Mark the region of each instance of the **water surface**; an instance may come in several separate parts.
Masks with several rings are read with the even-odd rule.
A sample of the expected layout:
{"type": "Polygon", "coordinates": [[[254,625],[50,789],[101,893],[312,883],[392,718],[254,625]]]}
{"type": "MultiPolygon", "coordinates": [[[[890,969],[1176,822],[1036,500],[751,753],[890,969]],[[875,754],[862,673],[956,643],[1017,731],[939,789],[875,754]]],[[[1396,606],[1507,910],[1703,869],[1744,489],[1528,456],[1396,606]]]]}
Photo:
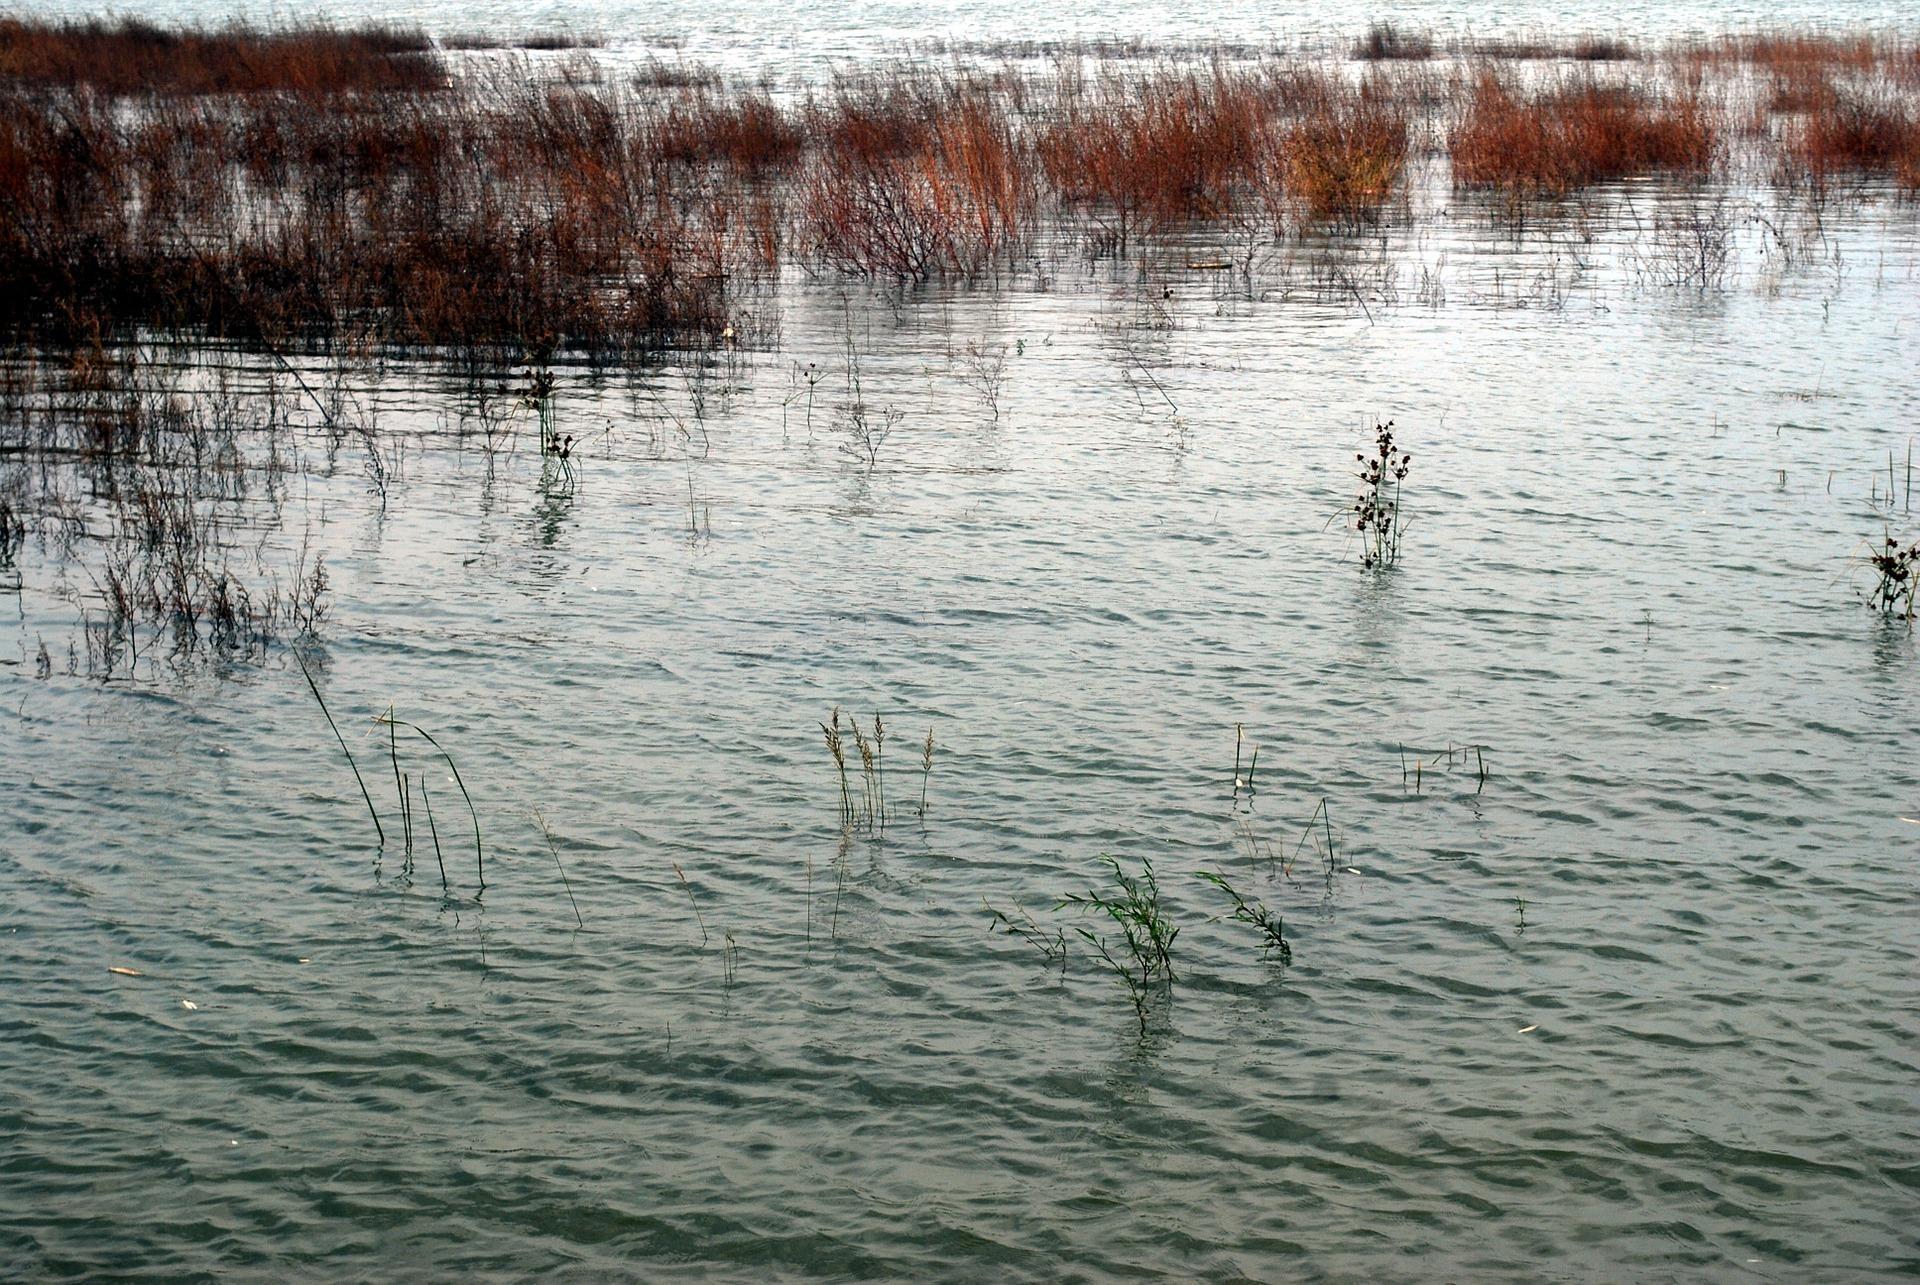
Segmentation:
{"type": "MultiPolygon", "coordinates": [[[[1044,280],[896,292],[794,273],[773,298],[778,348],[623,374],[560,367],[559,422],[583,440],[573,489],[553,484],[526,442],[488,458],[454,374],[401,362],[355,382],[391,453],[383,496],[357,447],[296,412],[276,484],[230,506],[261,569],[324,550],[336,593],[314,674],[386,813],[386,849],[285,645],[255,661],[173,657],[159,641],[106,676],[88,671],[88,555],[38,533],[22,553],[0,663],[0,1269],[11,1277],[525,1275],[959,1279],[1849,1279],[1916,1271],[1915,858],[1920,842],[1915,635],[1859,606],[1861,543],[1915,522],[1885,491],[1920,409],[1920,246],[1910,208],[1875,200],[1834,215],[1818,251],[1782,268],[1741,206],[1733,268],[1710,290],[1671,284],[1647,227],[1667,193],[1611,192],[1590,241],[1557,227],[1520,237],[1466,207],[1363,241],[1274,253],[1254,276],[1188,270],[1178,248],[1144,272],[1059,254],[1044,280]],[[1052,904],[1100,880],[1100,855],[1154,861],[1176,922],[1179,979],[1141,1026],[1052,904]],[[1368,576],[1338,520],[1374,421],[1392,417],[1414,457],[1403,564],[1368,576]],[[489,887],[477,897],[468,817],[443,766],[417,741],[403,766],[429,778],[451,895],[423,838],[406,879],[379,713],[391,706],[454,754],[484,827],[489,887]],[[888,724],[885,831],[843,833],[820,723],[835,708],[888,724]],[[1270,960],[1194,872],[1219,869],[1285,917],[1294,962],[1270,960]],[[866,399],[901,415],[870,467],[845,448],[849,336],[866,399]],[[991,927],[986,902],[1067,931],[1065,970],[991,927]],[[949,351],[1008,351],[996,409],[949,351]],[[1251,794],[1233,788],[1236,730],[1260,753],[1251,794]],[[921,816],[915,747],[931,727],[937,747],[921,816]],[[530,812],[550,826],[573,902],[530,812]]],[[[60,464],[26,484],[91,504],[84,471],[60,464]]],[[[241,385],[279,376],[251,357],[233,360],[241,385]]]]}

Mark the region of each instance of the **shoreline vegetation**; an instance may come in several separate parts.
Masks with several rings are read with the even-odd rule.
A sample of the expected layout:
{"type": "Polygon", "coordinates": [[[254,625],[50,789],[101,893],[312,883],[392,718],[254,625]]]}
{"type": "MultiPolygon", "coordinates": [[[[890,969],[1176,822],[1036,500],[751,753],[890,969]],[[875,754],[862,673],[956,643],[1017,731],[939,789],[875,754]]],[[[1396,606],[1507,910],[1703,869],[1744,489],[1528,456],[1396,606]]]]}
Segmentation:
{"type": "Polygon", "coordinates": [[[1762,31],[1653,48],[1595,37],[1444,44],[1429,35],[1377,26],[1331,57],[1123,46],[959,46],[786,87],[738,84],[699,64],[616,61],[586,37],[550,31],[521,41],[429,36],[399,26],[169,29],[132,21],[46,22],[0,20],[0,328],[11,351],[86,351],[162,335],[330,355],[419,354],[495,370],[534,351],[623,364],[674,348],[766,345],[774,324],[764,291],[787,269],[907,282],[1017,276],[1060,237],[1090,258],[1140,263],[1176,236],[1217,228],[1248,244],[1361,232],[1421,216],[1410,196],[1416,172],[1496,220],[1549,220],[1603,185],[1652,175],[1695,186],[1747,182],[1811,211],[1863,191],[1920,196],[1920,38],[1762,31]]]}

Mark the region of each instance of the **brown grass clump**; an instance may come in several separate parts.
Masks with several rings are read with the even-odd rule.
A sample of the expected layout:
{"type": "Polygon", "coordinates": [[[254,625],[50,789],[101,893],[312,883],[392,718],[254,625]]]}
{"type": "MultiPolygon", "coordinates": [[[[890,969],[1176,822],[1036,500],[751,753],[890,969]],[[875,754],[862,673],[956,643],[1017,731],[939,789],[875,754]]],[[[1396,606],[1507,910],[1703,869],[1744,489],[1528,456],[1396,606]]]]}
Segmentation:
{"type": "Polygon", "coordinates": [[[1844,175],[1887,177],[1908,192],[1920,191],[1920,114],[1910,105],[1888,96],[1849,91],[1836,92],[1810,109],[1790,134],[1784,164],[1789,179],[1803,176],[1820,190],[1844,175]]]}
{"type": "Polygon", "coordinates": [[[1783,30],[1724,37],[1692,47],[1691,53],[1696,59],[1745,63],[1775,75],[1802,76],[1814,71],[1823,74],[1841,70],[1870,72],[1883,55],[1882,40],[1870,35],[1840,35],[1826,32],[1783,30]]]}
{"type": "Polygon", "coordinates": [[[717,89],[722,83],[722,78],[717,69],[702,63],[666,62],[656,56],[652,56],[634,75],[633,82],[637,87],[651,89],[717,89]]]}
{"type": "Polygon", "coordinates": [[[752,92],[735,99],[710,93],[671,103],[660,114],[653,127],[655,152],[663,159],[694,167],[723,162],[744,175],[758,176],[794,163],[805,141],[801,128],[763,92],[752,92]]]}
{"type": "Polygon", "coordinates": [[[1369,81],[1356,91],[1330,90],[1316,105],[1282,129],[1277,159],[1285,198],[1300,219],[1311,224],[1330,222],[1353,224],[1374,221],[1399,182],[1407,157],[1409,129],[1407,116],[1377,82],[1369,81]]]}
{"type": "Polygon", "coordinates": [[[136,20],[45,23],[0,18],[0,83],[68,87],[84,86],[109,95],[168,94],[335,93],[349,91],[423,90],[445,85],[445,72],[422,33],[394,26],[368,26],[345,30],[311,26],[272,31],[236,24],[212,31],[173,30],[136,20]]]}
{"type": "Polygon", "coordinates": [[[1839,83],[1883,74],[1897,81],[1915,53],[1914,46],[1888,36],[1788,29],[1747,33],[1690,44],[1677,51],[1677,62],[1697,67],[1714,64],[1749,68],[1766,90],[1768,110],[1777,113],[1822,110],[1832,105],[1839,83]]]}
{"type": "Polygon", "coordinates": [[[1122,256],[1138,231],[1191,221],[1216,221],[1237,208],[1239,193],[1260,162],[1266,125],[1273,109],[1267,86],[1248,75],[1215,70],[1162,70],[1141,79],[1104,78],[1091,91],[1067,80],[1053,115],[1038,129],[1034,143],[1043,174],[1065,202],[1082,208],[1107,225],[1122,256]]]}
{"type": "Polygon", "coordinates": [[[1490,68],[1479,75],[1462,122],[1450,133],[1454,180],[1460,186],[1493,188],[1515,194],[1563,194],[1591,184],[1654,171],[1704,176],[1713,170],[1719,133],[1713,114],[1695,93],[1663,101],[1587,79],[1568,79],[1528,93],[1490,68]]]}
{"type": "Polygon", "coordinates": [[[961,92],[932,119],[894,112],[875,114],[864,105],[845,103],[838,118],[815,123],[842,146],[821,148],[803,179],[798,198],[803,242],[829,266],[876,276],[923,280],[935,275],[974,275],[999,257],[1016,254],[1030,242],[1038,204],[1032,178],[1005,113],[995,100],[976,92],[961,92]]]}

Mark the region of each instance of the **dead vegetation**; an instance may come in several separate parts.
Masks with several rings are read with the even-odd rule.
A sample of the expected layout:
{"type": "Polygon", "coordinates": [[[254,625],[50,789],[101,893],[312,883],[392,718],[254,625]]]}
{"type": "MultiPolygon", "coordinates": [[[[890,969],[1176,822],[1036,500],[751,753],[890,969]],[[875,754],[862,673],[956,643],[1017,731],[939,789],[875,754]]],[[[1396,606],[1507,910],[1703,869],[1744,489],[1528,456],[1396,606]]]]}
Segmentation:
{"type": "Polygon", "coordinates": [[[1061,50],[1048,67],[879,66],[788,97],[728,84],[709,68],[653,61],[626,78],[606,74],[568,38],[562,75],[507,50],[460,59],[399,28],[176,31],[135,23],[0,22],[0,330],[17,346],[83,349],[155,333],[348,355],[421,353],[498,369],[537,349],[620,363],[676,347],[763,342],[769,333],[758,292],[787,264],[903,281],[978,276],[1020,263],[1050,220],[1077,222],[1093,255],[1126,258],[1180,228],[1223,224],[1273,237],[1370,225],[1395,206],[1411,160],[1444,150],[1457,186],[1530,201],[1650,173],[1701,181],[1725,173],[1734,143],[1768,152],[1775,177],[1822,190],[1858,180],[1920,191],[1920,59],[1910,41],[1791,33],[1732,37],[1655,52],[1594,38],[1443,51],[1427,37],[1382,27],[1362,40],[1359,76],[1325,60],[1265,56],[1110,59],[1061,50]]]}

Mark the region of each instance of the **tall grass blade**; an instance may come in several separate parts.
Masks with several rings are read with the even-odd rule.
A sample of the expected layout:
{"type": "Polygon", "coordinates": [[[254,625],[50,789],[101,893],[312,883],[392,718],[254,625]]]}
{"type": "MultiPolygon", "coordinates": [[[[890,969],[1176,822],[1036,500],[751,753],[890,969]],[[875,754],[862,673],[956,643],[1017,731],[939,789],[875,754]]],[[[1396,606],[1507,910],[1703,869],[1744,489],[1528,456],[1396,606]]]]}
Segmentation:
{"type": "Polygon", "coordinates": [[[348,747],[329,711],[310,670],[302,657],[295,651],[293,655],[303,674],[342,750],[361,790],[379,839],[380,846],[384,847],[384,830],[367,788],[348,747]]]}

